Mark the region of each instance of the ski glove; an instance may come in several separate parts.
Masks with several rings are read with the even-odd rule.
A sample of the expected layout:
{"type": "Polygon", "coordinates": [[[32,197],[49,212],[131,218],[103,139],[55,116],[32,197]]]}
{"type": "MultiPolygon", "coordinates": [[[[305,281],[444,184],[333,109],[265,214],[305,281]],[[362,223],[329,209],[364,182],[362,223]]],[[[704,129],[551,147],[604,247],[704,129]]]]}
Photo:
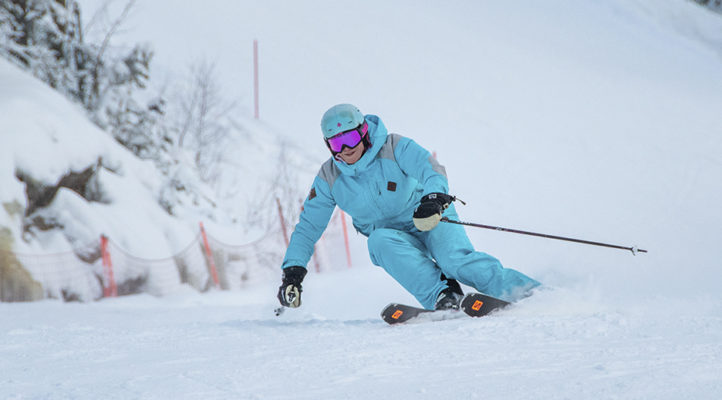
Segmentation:
{"type": "Polygon", "coordinates": [[[449,206],[451,202],[455,200],[455,197],[442,193],[431,193],[421,197],[420,204],[415,210],[413,216],[413,222],[417,229],[421,231],[429,231],[436,227],[440,221],[443,211],[449,206]]]}
{"type": "Polygon", "coordinates": [[[306,268],[298,266],[293,266],[283,269],[282,285],[279,288],[278,294],[277,296],[282,306],[294,308],[299,307],[301,303],[302,282],[307,272],[306,268]]]}

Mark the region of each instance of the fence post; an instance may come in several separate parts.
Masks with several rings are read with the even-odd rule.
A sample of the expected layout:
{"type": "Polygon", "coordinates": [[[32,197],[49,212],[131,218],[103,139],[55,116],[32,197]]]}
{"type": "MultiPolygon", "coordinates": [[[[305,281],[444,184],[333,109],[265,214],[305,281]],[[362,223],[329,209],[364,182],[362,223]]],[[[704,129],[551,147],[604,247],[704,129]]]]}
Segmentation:
{"type": "Polygon", "coordinates": [[[214,284],[218,288],[220,288],[220,284],[219,281],[216,267],[212,252],[211,251],[205,230],[202,221],[199,223],[204,245],[205,250],[208,262],[208,264],[214,284]]]}
{"type": "Polygon", "coordinates": [[[286,246],[288,247],[289,243],[289,240],[288,235],[286,229],[286,225],[281,204],[279,198],[276,198],[277,202],[279,217],[280,218],[281,230],[282,231],[286,246]]]}
{"type": "Polygon", "coordinates": [[[350,251],[349,240],[346,221],[345,214],[341,209],[340,211],[340,216],[341,218],[344,237],[346,254],[347,258],[347,262],[348,268],[351,268],[352,266],[351,256],[350,251]]]}
{"type": "Polygon", "coordinates": [[[104,297],[117,297],[117,286],[115,281],[114,276],[110,254],[108,250],[108,239],[105,235],[101,235],[101,249],[102,261],[104,269],[105,275],[105,284],[103,289],[103,293],[104,297]]]}

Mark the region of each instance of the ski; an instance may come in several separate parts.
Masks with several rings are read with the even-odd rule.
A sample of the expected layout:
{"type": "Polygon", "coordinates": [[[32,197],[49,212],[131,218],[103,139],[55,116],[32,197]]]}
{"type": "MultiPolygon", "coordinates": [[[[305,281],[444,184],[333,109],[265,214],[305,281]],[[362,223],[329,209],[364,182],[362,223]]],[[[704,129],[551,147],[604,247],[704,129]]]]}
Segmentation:
{"type": "Polygon", "coordinates": [[[472,317],[481,317],[494,311],[505,307],[512,304],[508,302],[497,298],[480,293],[470,293],[465,295],[460,304],[461,310],[466,314],[472,317]]]}
{"type": "Polygon", "coordinates": [[[433,310],[428,310],[423,308],[396,303],[391,303],[384,308],[381,313],[382,319],[387,323],[393,325],[407,322],[412,319],[416,318],[423,314],[436,312],[433,310]]]}
{"type": "MultiPolygon", "coordinates": [[[[460,314],[457,310],[428,310],[423,308],[397,303],[391,303],[384,308],[381,313],[382,320],[391,325],[400,324],[415,320],[442,320],[460,314]]],[[[469,293],[460,301],[460,310],[465,314],[472,317],[480,317],[507,306],[511,303],[480,293],[469,293]]]]}

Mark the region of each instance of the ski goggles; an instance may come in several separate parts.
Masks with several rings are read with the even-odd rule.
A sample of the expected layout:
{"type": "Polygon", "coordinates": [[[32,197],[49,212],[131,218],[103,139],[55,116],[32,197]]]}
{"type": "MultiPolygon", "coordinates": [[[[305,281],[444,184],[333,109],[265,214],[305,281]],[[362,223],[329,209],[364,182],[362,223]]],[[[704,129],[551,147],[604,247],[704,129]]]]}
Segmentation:
{"type": "Polygon", "coordinates": [[[356,128],[338,134],[325,140],[329,148],[334,153],[340,153],[345,145],[350,148],[356,147],[366,136],[368,132],[368,125],[365,121],[356,128]]]}

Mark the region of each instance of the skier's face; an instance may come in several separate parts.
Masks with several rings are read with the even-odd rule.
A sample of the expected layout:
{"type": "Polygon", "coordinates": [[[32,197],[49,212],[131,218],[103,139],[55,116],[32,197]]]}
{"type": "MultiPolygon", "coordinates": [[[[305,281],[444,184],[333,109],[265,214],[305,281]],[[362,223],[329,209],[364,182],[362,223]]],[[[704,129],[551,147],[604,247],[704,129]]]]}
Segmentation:
{"type": "Polygon", "coordinates": [[[358,145],[352,148],[344,147],[342,151],[338,154],[341,159],[348,164],[353,164],[359,160],[363,156],[365,149],[364,141],[360,141],[358,145]]]}

